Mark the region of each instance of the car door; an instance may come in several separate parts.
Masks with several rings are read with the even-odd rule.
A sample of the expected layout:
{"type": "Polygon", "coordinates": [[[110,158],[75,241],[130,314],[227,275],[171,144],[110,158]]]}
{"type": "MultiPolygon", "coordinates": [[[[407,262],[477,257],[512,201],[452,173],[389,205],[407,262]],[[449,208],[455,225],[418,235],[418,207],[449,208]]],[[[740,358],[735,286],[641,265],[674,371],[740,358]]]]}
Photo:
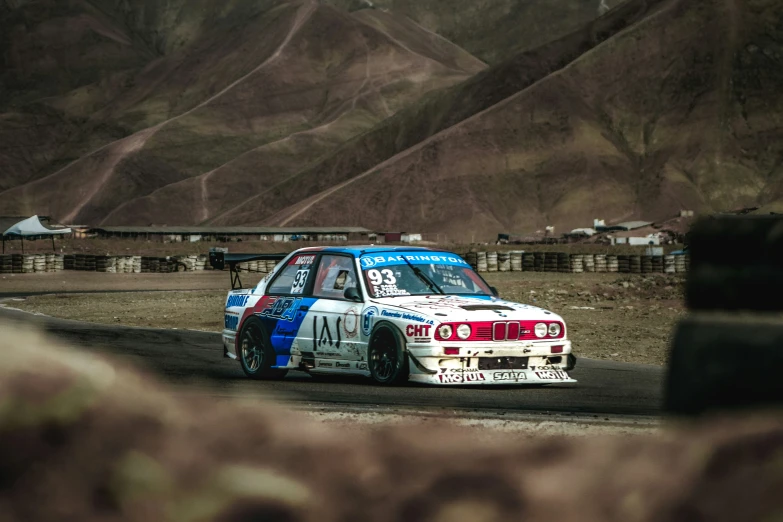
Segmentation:
{"type": "Polygon", "coordinates": [[[355,261],[352,256],[339,254],[323,254],[320,258],[312,289],[312,295],[315,301],[310,307],[306,320],[302,327],[302,334],[300,348],[302,352],[311,351],[316,359],[327,360],[322,367],[340,369],[360,369],[355,362],[348,363],[344,361],[363,361],[365,356],[360,337],[362,302],[353,301],[345,298],[345,290],[350,287],[356,288],[361,296],[361,287],[358,281],[355,261]],[[329,366],[329,360],[334,360],[333,366],[329,366]]]}
{"type": "Polygon", "coordinates": [[[306,253],[293,256],[270,283],[266,290],[265,295],[259,303],[259,309],[257,315],[264,323],[277,356],[277,366],[288,366],[292,353],[292,349],[301,339],[303,326],[306,322],[308,312],[311,306],[315,301],[311,294],[311,290],[317,256],[311,253],[306,253]]]}

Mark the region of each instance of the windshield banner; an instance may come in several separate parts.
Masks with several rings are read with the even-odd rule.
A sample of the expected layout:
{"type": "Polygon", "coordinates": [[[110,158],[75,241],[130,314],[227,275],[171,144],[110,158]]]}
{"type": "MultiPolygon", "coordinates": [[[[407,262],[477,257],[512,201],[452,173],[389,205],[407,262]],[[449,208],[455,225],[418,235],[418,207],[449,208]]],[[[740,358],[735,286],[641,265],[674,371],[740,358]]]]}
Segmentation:
{"type": "Polygon", "coordinates": [[[408,254],[390,253],[388,254],[375,254],[362,256],[360,259],[361,265],[363,270],[380,267],[395,265],[405,264],[406,260],[414,265],[430,265],[428,264],[457,266],[465,268],[471,268],[470,265],[457,255],[446,253],[434,253],[408,254]]]}

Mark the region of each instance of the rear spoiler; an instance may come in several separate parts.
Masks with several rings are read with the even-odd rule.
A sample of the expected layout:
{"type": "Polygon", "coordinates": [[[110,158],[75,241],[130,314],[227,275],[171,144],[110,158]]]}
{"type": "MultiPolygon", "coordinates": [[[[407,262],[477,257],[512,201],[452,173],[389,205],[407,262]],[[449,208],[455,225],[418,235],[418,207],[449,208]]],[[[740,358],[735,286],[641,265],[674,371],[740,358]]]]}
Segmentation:
{"type": "Polygon", "coordinates": [[[228,265],[230,274],[232,290],[243,287],[239,277],[238,263],[262,260],[268,260],[281,261],[289,255],[288,253],[260,254],[243,254],[241,253],[231,254],[220,251],[210,251],[209,256],[210,266],[216,270],[224,270],[227,263],[228,265]]]}

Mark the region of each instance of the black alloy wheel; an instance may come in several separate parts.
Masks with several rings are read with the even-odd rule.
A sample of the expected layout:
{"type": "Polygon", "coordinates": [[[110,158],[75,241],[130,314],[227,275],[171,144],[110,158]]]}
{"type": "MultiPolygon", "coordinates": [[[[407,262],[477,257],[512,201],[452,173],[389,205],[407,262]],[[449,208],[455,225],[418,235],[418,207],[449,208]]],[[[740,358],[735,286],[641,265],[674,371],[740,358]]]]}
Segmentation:
{"type": "Polygon", "coordinates": [[[407,382],[409,374],[409,367],[406,353],[403,349],[403,342],[397,330],[392,325],[380,324],[373,332],[370,340],[368,354],[371,377],[377,383],[383,385],[393,385],[407,382]]]}
{"type": "Polygon", "coordinates": [[[287,374],[287,370],[275,369],[271,368],[275,361],[276,355],[263,325],[260,320],[255,317],[251,317],[245,321],[240,333],[238,356],[242,369],[248,377],[255,379],[281,379],[287,374]]]}

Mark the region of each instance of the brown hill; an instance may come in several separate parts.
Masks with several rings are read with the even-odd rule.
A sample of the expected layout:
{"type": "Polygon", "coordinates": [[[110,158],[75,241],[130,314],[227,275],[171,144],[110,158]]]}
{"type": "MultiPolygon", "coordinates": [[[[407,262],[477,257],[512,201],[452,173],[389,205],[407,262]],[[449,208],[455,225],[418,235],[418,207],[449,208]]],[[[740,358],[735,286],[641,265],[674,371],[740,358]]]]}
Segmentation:
{"type": "Polygon", "coordinates": [[[379,0],[326,0],[347,10],[372,8],[381,11],[387,10],[412,19],[418,24],[456,44],[487,63],[496,64],[514,55],[550,42],[570,33],[604,13],[606,9],[620,5],[624,0],[483,0],[479,2],[471,0],[379,0]]]}
{"type": "MultiPolygon", "coordinates": [[[[613,220],[662,218],[681,208],[708,210],[737,207],[759,201],[780,199],[781,127],[783,73],[775,65],[783,37],[778,24],[783,8],[778,2],[762,0],[745,3],[716,0],[625,3],[627,28],[595,46],[559,70],[539,79],[533,74],[527,87],[519,79],[526,68],[507,63],[480,74],[470,91],[476,109],[494,92],[522,86],[521,90],[490,107],[429,136],[406,148],[379,164],[353,170],[349,167],[378,149],[388,152],[388,129],[373,140],[360,140],[297,181],[297,203],[290,188],[282,183],[267,197],[256,199],[235,218],[246,222],[253,213],[262,223],[295,225],[339,221],[373,227],[446,232],[467,240],[469,232],[488,236],[500,230],[529,230],[553,224],[562,230],[591,223],[593,216],[613,220]],[[495,73],[506,69],[499,82],[495,73]]],[[[439,107],[429,124],[454,121],[443,115],[459,113],[464,104],[464,85],[452,90],[453,112],[439,107]]],[[[543,69],[558,63],[563,54],[544,55],[543,69]]],[[[547,48],[567,50],[569,38],[547,48]]],[[[408,122],[401,122],[393,131],[408,131],[408,122]]]]}
{"type": "MultiPolygon", "coordinates": [[[[303,0],[243,2],[220,9],[204,0],[193,10],[182,0],[144,3],[144,17],[136,4],[105,2],[56,4],[52,1],[25,4],[0,21],[5,32],[4,60],[22,48],[27,53],[2,80],[14,79],[12,101],[0,107],[0,191],[0,213],[52,214],[62,221],[113,224],[339,224],[448,233],[452,238],[491,237],[499,231],[528,232],[551,224],[562,230],[591,223],[594,217],[613,220],[662,218],[682,208],[710,210],[756,204],[771,209],[782,207],[780,117],[782,106],[783,6],[772,0],[629,0],[572,33],[488,67],[432,31],[434,4],[389,0],[378,9],[347,10],[303,0]],[[59,32],[47,29],[51,12],[37,12],[46,4],[63,19],[58,26],[74,29],[62,54],[35,61],[30,41],[59,32]],[[56,62],[73,60],[97,40],[94,68],[111,71],[104,76],[81,64],[67,81],[46,82],[56,62]]],[[[497,0],[484,16],[466,8],[461,18],[452,11],[440,18],[443,32],[462,38],[476,24],[476,41],[491,42],[490,20],[495,22],[496,47],[507,51],[512,14],[497,0]]],[[[567,25],[550,26],[553,37],[567,25]]]]}
{"type": "Polygon", "coordinates": [[[282,4],[243,26],[234,46],[217,45],[224,32],[210,31],[184,51],[159,60],[133,78],[138,86],[127,90],[93,118],[121,122],[125,128],[141,128],[135,133],[103,146],[42,179],[0,194],[2,210],[26,213],[43,207],[66,222],[131,222],[160,221],[179,223],[197,222],[229,209],[235,196],[280,179],[353,136],[369,128],[430,90],[453,84],[486,67],[460,49],[419,28],[412,22],[383,13],[353,15],[312,2],[282,4]],[[217,84],[215,78],[235,78],[227,85],[217,84]],[[255,67],[247,71],[248,56],[253,56],[255,67]]]}

